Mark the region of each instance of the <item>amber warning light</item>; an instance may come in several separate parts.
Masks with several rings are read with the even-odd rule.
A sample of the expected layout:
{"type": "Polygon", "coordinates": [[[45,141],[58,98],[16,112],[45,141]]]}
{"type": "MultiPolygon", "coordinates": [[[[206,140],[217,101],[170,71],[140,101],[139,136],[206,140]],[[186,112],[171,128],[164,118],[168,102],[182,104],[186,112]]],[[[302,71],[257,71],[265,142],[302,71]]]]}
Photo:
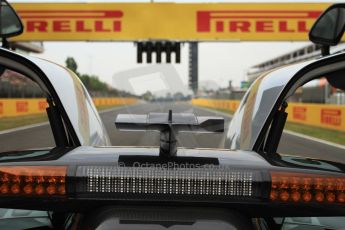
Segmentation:
{"type": "Polygon", "coordinates": [[[334,203],[345,204],[345,177],[330,176],[315,174],[301,173],[279,172],[271,172],[272,183],[271,184],[270,200],[276,202],[285,202],[289,203],[294,202],[300,202],[309,203],[313,202],[320,203],[334,203]]]}
{"type": "Polygon", "coordinates": [[[66,194],[65,183],[67,168],[66,166],[0,166],[0,196],[31,196],[35,197],[39,196],[63,196],[66,194]]]}
{"type": "Polygon", "coordinates": [[[107,204],[121,200],[136,200],[194,202],[229,203],[248,203],[264,205],[273,204],[280,204],[275,208],[282,208],[281,204],[296,205],[301,205],[305,207],[320,208],[332,207],[331,213],[337,214],[343,211],[331,205],[342,207],[345,203],[345,176],[338,173],[331,173],[312,170],[305,171],[276,171],[264,169],[257,169],[226,167],[219,166],[194,168],[179,168],[141,167],[98,165],[80,165],[76,167],[64,166],[27,166],[1,165],[0,170],[0,199],[0,203],[8,208],[24,208],[32,207],[34,200],[35,208],[42,209],[63,209],[76,210],[81,207],[79,202],[83,203],[85,209],[97,204],[102,200],[107,200],[107,204]],[[26,198],[18,202],[9,202],[10,198],[26,198]]]}

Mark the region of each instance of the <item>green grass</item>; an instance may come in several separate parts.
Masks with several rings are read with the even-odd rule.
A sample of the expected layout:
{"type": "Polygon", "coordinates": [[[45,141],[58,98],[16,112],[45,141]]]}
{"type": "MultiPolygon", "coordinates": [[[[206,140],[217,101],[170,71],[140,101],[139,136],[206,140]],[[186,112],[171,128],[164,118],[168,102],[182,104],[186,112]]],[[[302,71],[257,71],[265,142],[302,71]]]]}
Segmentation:
{"type": "Polygon", "coordinates": [[[286,126],[285,124],[285,129],[293,131],[299,133],[317,138],[335,143],[345,145],[345,132],[334,130],[322,128],[306,125],[299,124],[290,122],[287,122],[286,126]]]}
{"type": "Polygon", "coordinates": [[[27,125],[35,124],[47,121],[48,119],[46,115],[44,114],[40,114],[36,115],[29,115],[14,117],[10,117],[0,118],[0,131],[3,130],[15,128],[27,125]]]}
{"type": "MultiPolygon", "coordinates": [[[[292,122],[287,122],[285,125],[285,129],[288,130],[302,134],[313,137],[321,139],[327,141],[343,145],[345,145],[345,132],[334,130],[323,128],[306,125],[294,123],[292,122]]],[[[222,109],[221,109],[209,108],[230,114],[234,113],[228,110],[222,109]]]]}
{"type": "MultiPolygon", "coordinates": [[[[15,128],[21,127],[23,126],[35,124],[43,122],[48,121],[47,115],[45,114],[37,114],[33,115],[27,115],[15,117],[10,117],[0,118],[0,131],[15,128]]],[[[100,111],[112,108],[117,106],[111,105],[113,106],[106,105],[102,105],[100,106],[96,106],[98,110],[99,111],[100,111]]]]}
{"type": "Polygon", "coordinates": [[[217,109],[212,107],[208,107],[200,106],[201,107],[208,108],[209,109],[218,111],[226,113],[230,115],[233,115],[234,113],[234,112],[227,109],[217,109]]]}
{"type": "Polygon", "coordinates": [[[105,110],[116,107],[119,107],[115,105],[116,106],[112,105],[99,105],[101,106],[96,106],[97,110],[100,111],[105,110]]]}

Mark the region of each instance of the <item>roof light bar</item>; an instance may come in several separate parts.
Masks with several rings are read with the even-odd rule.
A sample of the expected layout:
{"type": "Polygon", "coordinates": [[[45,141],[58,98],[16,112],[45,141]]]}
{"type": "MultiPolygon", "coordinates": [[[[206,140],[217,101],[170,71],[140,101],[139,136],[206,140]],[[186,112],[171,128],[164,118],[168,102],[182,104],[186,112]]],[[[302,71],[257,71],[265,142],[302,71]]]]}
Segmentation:
{"type": "MultiPolygon", "coordinates": [[[[150,202],[212,203],[231,204],[240,209],[243,203],[249,204],[255,207],[268,207],[268,213],[283,209],[281,203],[293,207],[297,205],[305,210],[318,209],[321,214],[325,213],[335,215],[340,215],[344,213],[343,207],[345,203],[345,176],[339,173],[325,172],[313,170],[278,171],[272,168],[252,168],[218,165],[177,164],[171,165],[162,163],[148,164],[146,162],[137,166],[127,166],[123,164],[110,165],[30,166],[24,166],[0,165],[0,202],[2,207],[27,209],[34,206],[38,210],[66,210],[77,211],[93,207],[103,201],[103,205],[121,201],[150,202]],[[20,202],[11,202],[12,198],[20,202]]],[[[297,210],[291,209],[285,210],[289,215],[297,210]]],[[[261,211],[253,210],[253,213],[260,214],[261,211]]],[[[303,210],[297,215],[303,215],[303,210]]]]}
{"type": "Polygon", "coordinates": [[[66,195],[65,180],[67,170],[67,166],[0,166],[0,196],[34,196],[32,197],[40,196],[62,196],[66,195]]]}
{"type": "Polygon", "coordinates": [[[225,197],[229,199],[238,198],[257,198],[261,196],[257,187],[256,181],[261,181],[261,175],[259,171],[212,167],[200,168],[174,168],[148,167],[130,167],[108,166],[79,166],[77,169],[77,177],[82,178],[77,186],[77,194],[83,194],[87,196],[89,194],[103,194],[109,197],[114,198],[123,194],[140,196],[138,195],[173,196],[198,196],[200,199],[207,198],[225,197]]]}
{"type": "Polygon", "coordinates": [[[311,202],[322,203],[338,203],[345,204],[345,177],[340,177],[334,176],[304,173],[278,172],[270,172],[272,181],[270,196],[270,200],[276,202],[284,202],[288,203],[295,202],[302,202],[307,203],[311,202]]]}

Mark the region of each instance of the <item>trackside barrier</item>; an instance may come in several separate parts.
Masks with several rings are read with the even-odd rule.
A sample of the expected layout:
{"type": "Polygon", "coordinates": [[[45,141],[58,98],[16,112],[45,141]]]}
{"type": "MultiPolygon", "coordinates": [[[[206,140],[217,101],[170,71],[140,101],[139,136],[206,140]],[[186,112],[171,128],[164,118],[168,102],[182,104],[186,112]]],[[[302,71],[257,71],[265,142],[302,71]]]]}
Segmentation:
{"type": "MultiPolygon", "coordinates": [[[[0,118],[5,117],[11,117],[25,115],[30,115],[44,113],[47,106],[47,101],[43,98],[33,99],[17,98],[12,99],[0,99],[0,118]]],[[[135,98],[94,98],[93,100],[96,106],[119,105],[126,105],[135,104],[138,100],[135,98]]]]}
{"type": "Polygon", "coordinates": [[[240,101],[236,100],[231,100],[213,99],[209,99],[199,98],[197,99],[192,99],[192,104],[194,105],[211,108],[228,110],[232,112],[235,112],[238,107],[240,103],[240,101]]]}
{"type": "MultiPolygon", "coordinates": [[[[345,105],[328,105],[322,104],[300,103],[290,103],[287,109],[288,115],[288,121],[307,125],[336,130],[341,131],[345,131],[345,105]]],[[[201,99],[193,99],[192,104],[194,105],[212,108],[228,110],[234,112],[237,108],[239,104],[239,101],[229,100],[207,99],[199,98],[201,99]]]]}
{"type": "Polygon", "coordinates": [[[129,105],[137,103],[137,99],[135,98],[124,98],[118,97],[120,98],[93,98],[93,101],[96,106],[111,105],[129,105]]]}
{"type": "Polygon", "coordinates": [[[290,103],[287,109],[288,115],[288,121],[314,126],[342,131],[345,131],[345,106],[333,105],[316,104],[298,103],[290,103]]]}

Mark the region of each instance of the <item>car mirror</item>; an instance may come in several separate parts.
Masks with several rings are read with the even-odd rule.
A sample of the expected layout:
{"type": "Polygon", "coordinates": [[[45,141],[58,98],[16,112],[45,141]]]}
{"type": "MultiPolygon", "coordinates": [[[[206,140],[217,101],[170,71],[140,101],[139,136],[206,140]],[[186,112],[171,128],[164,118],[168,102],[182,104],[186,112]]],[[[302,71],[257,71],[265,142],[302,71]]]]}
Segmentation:
{"type": "Polygon", "coordinates": [[[23,31],[23,25],[20,19],[15,11],[11,6],[6,0],[0,0],[1,1],[0,8],[0,37],[2,38],[6,38],[15,36],[21,34],[23,31]]]}
{"type": "Polygon", "coordinates": [[[331,73],[326,76],[328,83],[333,87],[341,90],[345,90],[345,78],[344,80],[345,71],[343,70],[339,70],[341,71],[338,71],[331,73]]]}
{"type": "Polygon", "coordinates": [[[4,73],[6,69],[5,67],[1,66],[0,67],[0,79],[4,73]]]}
{"type": "Polygon", "coordinates": [[[333,46],[338,44],[343,36],[345,25],[345,4],[334,4],[324,11],[321,15],[316,21],[312,27],[309,33],[309,38],[313,43],[322,45],[324,47],[328,47],[328,55],[329,53],[329,46],[333,46]]]}

